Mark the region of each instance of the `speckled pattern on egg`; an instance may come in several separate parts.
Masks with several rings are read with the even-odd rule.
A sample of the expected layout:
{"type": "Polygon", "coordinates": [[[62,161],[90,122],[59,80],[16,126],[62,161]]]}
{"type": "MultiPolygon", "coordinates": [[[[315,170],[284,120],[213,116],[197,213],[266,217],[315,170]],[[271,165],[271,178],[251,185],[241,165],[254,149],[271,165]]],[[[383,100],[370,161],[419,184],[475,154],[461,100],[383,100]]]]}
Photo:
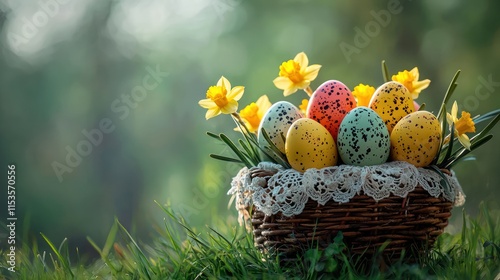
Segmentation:
{"type": "Polygon", "coordinates": [[[325,127],[331,134],[336,141],[337,139],[338,129],[345,115],[356,106],[356,102],[349,89],[346,85],[339,81],[335,80],[329,80],[318,87],[309,100],[309,104],[307,110],[307,117],[317,121],[325,127]]]}
{"type": "Polygon", "coordinates": [[[418,167],[422,167],[427,166],[432,163],[438,152],[441,139],[441,129],[440,124],[436,117],[431,113],[426,111],[419,111],[408,115],[401,119],[395,127],[391,135],[391,160],[406,161],[418,167]]]}
{"type": "Polygon", "coordinates": [[[337,161],[337,149],[333,138],[327,129],[317,122],[308,118],[302,118],[293,123],[288,132],[286,139],[286,156],[291,166],[296,170],[302,172],[310,168],[321,168],[335,165],[337,161]]]}
{"type": "Polygon", "coordinates": [[[390,147],[390,142],[389,133],[383,121],[378,114],[368,107],[361,106],[350,111],[345,117],[340,126],[337,144],[340,157],[345,164],[360,166],[375,165],[385,163],[389,157],[390,147]]]}
{"type": "Polygon", "coordinates": [[[382,118],[390,134],[394,127],[401,118],[415,111],[413,100],[410,93],[405,86],[400,83],[392,81],[390,81],[377,88],[370,101],[369,107],[375,111],[382,118]]]}
{"type": "Polygon", "coordinates": [[[261,147],[266,147],[269,145],[265,139],[261,134],[262,128],[264,128],[269,136],[270,139],[274,144],[281,152],[285,153],[285,144],[283,139],[287,134],[288,130],[293,123],[298,119],[303,118],[302,114],[298,108],[289,102],[285,101],[279,101],[271,106],[265,114],[262,120],[258,129],[258,142],[261,147]]]}

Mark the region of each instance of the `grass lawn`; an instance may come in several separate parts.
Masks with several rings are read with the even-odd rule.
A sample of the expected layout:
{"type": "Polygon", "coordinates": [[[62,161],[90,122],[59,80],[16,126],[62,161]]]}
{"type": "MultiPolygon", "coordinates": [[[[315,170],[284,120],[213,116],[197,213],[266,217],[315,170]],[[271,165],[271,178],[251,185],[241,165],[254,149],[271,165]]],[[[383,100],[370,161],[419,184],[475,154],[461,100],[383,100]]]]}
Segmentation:
{"type": "MultiPolygon", "coordinates": [[[[461,232],[455,235],[445,233],[439,238],[434,250],[414,264],[406,264],[401,261],[382,269],[378,261],[363,261],[357,257],[350,256],[340,236],[325,251],[319,251],[313,248],[304,253],[300,260],[285,267],[279,265],[278,258],[264,255],[253,247],[252,236],[239,226],[213,229],[209,227],[203,230],[195,230],[168,209],[162,207],[166,214],[165,223],[157,227],[158,235],[152,244],[143,244],[136,241],[118,221],[113,224],[106,242],[101,246],[88,239],[102,257],[98,261],[89,262],[81,258],[71,263],[69,256],[69,249],[66,240],[57,246],[43,236],[51,248],[52,252],[39,252],[35,243],[29,248],[25,245],[17,254],[17,270],[14,274],[8,271],[4,260],[0,269],[0,278],[13,279],[500,279],[500,233],[499,218],[483,206],[479,217],[472,219],[463,214],[464,226],[461,232]]],[[[5,250],[1,255],[6,256],[5,250]]]]}

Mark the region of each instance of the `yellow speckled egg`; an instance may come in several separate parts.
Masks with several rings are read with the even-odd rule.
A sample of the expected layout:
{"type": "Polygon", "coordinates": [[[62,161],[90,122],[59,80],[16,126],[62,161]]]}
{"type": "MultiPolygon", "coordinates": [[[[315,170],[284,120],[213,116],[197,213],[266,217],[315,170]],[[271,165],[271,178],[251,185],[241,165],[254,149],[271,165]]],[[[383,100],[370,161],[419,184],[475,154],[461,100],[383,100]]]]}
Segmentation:
{"type": "Polygon", "coordinates": [[[302,172],[310,168],[317,168],[319,169],[324,167],[333,166],[337,163],[337,151],[335,142],[329,131],[319,123],[314,120],[307,118],[301,118],[294,122],[288,131],[286,138],[285,149],[287,158],[291,166],[296,170],[302,172]]]}
{"type": "Polygon", "coordinates": [[[389,81],[378,88],[374,93],[368,106],[377,113],[382,119],[386,125],[389,132],[390,133],[401,118],[415,111],[412,96],[405,86],[400,83],[392,81],[389,81]]]}
{"type": "Polygon", "coordinates": [[[402,118],[395,126],[390,136],[391,142],[391,149],[390,158],[395,161],[404,161],[412,164],[418,167],[428,166],[436,156],[438,151],[441,139],[441,129],[440,124],[436,117],[431,113],[427,111],[417,111],[402,118]]]}

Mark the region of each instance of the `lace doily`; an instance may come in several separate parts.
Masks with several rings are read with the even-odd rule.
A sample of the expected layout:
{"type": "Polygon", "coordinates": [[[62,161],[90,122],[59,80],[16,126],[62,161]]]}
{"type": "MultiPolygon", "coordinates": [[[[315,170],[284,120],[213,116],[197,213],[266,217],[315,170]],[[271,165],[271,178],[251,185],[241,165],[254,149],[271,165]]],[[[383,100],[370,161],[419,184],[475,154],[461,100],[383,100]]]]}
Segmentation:
{"type": "Polygon", "coordinates": [[[443,197],[457,206],[463,205],[465,201],[465,196],[459,183],[454,173],[451,175],[445,174],[448,184],[441,185],[442,176],[432,170],[417,167],[405,162],[397,161],[374,166],[367,166],[361,167],[357,166],[343,165],[318,169],[309,169],[302,173],[292,169],[285,169],[279,165],[267,162],[260,163],[256,168],[275,174],[251,178],[250,174],[251,170],[245,167],[233,178],[228,195],[234,196],[236,200],[236,207],[240,214],[240,222],[244,218],[249,218],[246,209],[253,204],[258,210],[268,215],[273,215],[280,212],[287,217],[300,214],[309,198],[316,201],[322,205],[331,200],[341,203],[346,203],[357,194],[365,194],[378,201],[391,195],[406,197],[409,192],[413,191],[418,184],[433,197],[443,197]]]}

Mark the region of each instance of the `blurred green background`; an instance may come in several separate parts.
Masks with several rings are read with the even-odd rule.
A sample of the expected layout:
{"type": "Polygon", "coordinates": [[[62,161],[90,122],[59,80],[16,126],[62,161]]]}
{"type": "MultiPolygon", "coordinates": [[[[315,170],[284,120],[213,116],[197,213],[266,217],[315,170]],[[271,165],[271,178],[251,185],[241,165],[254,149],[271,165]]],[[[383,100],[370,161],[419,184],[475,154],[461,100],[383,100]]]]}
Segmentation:
{"type": "MultiPolygon", "coordinates": [[[[177,0],[71,0],[11,1],[0,1],[1,18],[0,61],[0,161],[4,173],[9,162],[17,165],[17,209],[19,238],[40,239],[39,232],[43,232],[56,243],[68,236],[71,246],[78,246],[81,252],[93,252],[85,238],[89,236],[102,245],[115,216],[146,243],[153,237],[154,227],[164,216],[155,202],[169,204],[192,224],[200,227],[220,221],[236,227],[236,212],[232,206],[228,209],[229,198],[226,194],[232,178],[241,167],[209,159],[208,153],[229,153],[225,148],[205,135],[205,131],[224,132],[237,138],[232,120],[225,115],[205,121],[205,110],[197,106],[208,88],[224,75],[234,84],[246,87],[239,109],[266,93],[273,103],[284,99],[297,104],[306,96],[302,91],[286,98],[273,85],[280,63],[294,57],[298,52],[305,51],[311,63],[323,65],[313,89],[328,79],[339,79],[351,88],[361,82],[376,86],[382,83],[380,61],[386,59],[391,74],[418,66],[421,79],[429,78],[433,81],[417,101],[427,103],[427,109],[436,113],[449,82],[457,69],[463,69],[455,96],[462,109],[477,115],[500,107],[500,21],[498,17],[500,1],[433,1],[351,1],[177,0]],[[84,134],[90,134],[95,143],[89,142],[84,134]],[[340,47],[350,45],[348,53],[340,47]]],[[[486,201],[492,209],[499,209],[500,175],[498,164],[499,128],[492,130],[498,136],[474,154],[479,160],[460,163],[454,168],[467,196],[466,206],[455,209],[449,231],[459,230],[461,210],[476,216],[480,201],[486,201]]],[[[0,219],[6,221],[6,180],[3,174],[0,219]]],[[[0,245],[5,245],[5,236],[0,236],[0,245]]]]}

